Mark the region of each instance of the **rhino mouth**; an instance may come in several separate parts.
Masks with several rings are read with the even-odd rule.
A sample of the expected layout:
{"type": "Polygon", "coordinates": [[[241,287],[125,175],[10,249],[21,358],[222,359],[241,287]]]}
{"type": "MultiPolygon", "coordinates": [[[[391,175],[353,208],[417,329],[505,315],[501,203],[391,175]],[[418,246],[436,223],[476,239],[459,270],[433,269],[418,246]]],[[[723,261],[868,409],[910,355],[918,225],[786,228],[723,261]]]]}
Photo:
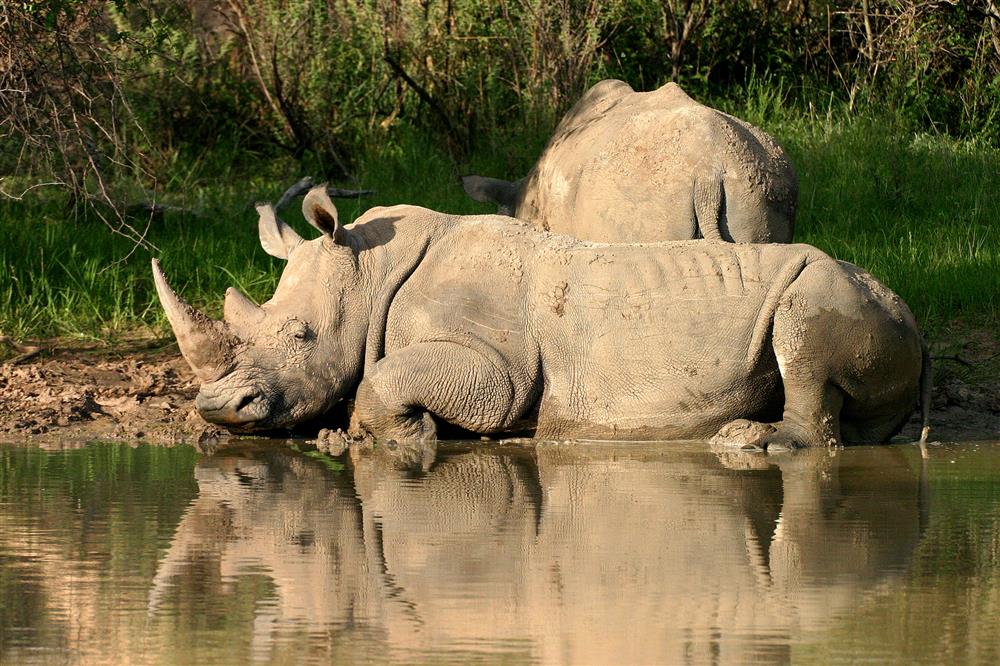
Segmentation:
{"type": "Polygon", "coordinates": [[[269,405],[263,393],[255,388],[249,387],[237,390],[213,391],[204,385],[195,400],[195,405],[202,418],[211,423],[243,429],[247,429],[259,426],[266,420],[270,412],[269,405]]]}

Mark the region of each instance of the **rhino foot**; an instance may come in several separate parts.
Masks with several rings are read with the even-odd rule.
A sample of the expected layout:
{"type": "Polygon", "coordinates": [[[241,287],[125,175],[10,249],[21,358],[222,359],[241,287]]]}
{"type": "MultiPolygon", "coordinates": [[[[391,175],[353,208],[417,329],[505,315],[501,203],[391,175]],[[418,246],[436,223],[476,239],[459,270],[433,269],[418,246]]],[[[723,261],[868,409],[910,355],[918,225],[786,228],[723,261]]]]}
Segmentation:
{"type": "MultiPolygon", "coordinates": [[[[375,437],[369,433],[363,436],[351,438],[347,451],[356,464],[358,459],[366,457],[375,458],[394,469],[415,472],[428,472],[436,459],[437,451],[437,439],[432,435],[419,438],[404,438],[400,439],[375,437]]],[[[423,420],[433,425],[433,421],[428,413],[423,420]]]]}
{"type": "Polygon", "coordinates": [[[760,444],[769,435],[774,434],[777,430],[773,425],[744,419],[739,419],[725,423],[709,441],[711,448],[722,448],[739,449],[751,452],[761,452],[766,448],[760,444]]]}
{"type": "Polygon", "coordinates": [[[761,439],[758,444],[763,450],[770,454],[789,452],[807,447],[802,439],[783,429],[777,429],[777,430],[761,439]]]}
{"type": "Polygon", "coordinates": [[[423,411],[419,419],[414,419],[400,426],[395,432],[379,437],[378,441],[391,450],[401,445],[413,444],[422,445],[437,442],[436,425],[433,418],[429,412],[423,411]]]}
{"type": "Polygon", "coordinates": [[[807,423],[803,425],[797,422],[788,420],[775,424],[775,431],[766,435],[758,442],[759,446],[770,454],[775,454],[809,448],[825,448],[837,446],[841,443],[834,429],[830,427],[833,422],[833,417],[823,419],[818,419],[816,423],[807,423]]]}
{"type": "Polygon", "coordinates": [[[347,449],[352,440],[350,436],[341,429],[332,430],[323,428],[318,432],[315,444],[319,451],[335,457],[343,454],[347,449]]]}

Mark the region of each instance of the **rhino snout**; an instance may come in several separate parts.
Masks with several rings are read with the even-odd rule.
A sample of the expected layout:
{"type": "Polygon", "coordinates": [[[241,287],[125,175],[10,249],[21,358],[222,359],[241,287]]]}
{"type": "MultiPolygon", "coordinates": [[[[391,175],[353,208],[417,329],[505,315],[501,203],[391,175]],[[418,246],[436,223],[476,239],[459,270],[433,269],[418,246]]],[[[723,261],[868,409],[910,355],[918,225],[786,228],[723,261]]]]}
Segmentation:
{"type": "Polygon", "coordinates": [[[262,420],[267,414],[267,406],[262,392],[253,387],[241,387],[237,389],[215,390],[209,387],[203,386],[195,400],[196,408],[204,419],[214,424],[233,426],[247,426],[262,420]]]}

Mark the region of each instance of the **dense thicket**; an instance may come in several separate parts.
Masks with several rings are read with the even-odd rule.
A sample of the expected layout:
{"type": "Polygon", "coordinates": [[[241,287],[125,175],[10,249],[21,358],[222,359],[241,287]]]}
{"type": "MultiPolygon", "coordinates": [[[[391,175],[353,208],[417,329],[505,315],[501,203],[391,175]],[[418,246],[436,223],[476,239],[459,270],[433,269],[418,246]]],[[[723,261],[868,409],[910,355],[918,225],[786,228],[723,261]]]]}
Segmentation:
{"type": "Polygon", "coordinates": [[[673,78],[699,97],[725,96],[753,79],[769,81],[782,90],[788,104],[845,106],[855,113],[887,110],[906,122],[955,134],[1000,138],[1000,11],[993,0],[238,0],[10,0],[0,10],[0,173],[58,178],[82,200],[103,199],[113,207],[114,191],[125,181],[155,193],[182,159],[206,160],[215,150],[240,159],[247,168],[280,154],[310,160],[330,177],[349,176],[360,150],[391,141],[399,130],[430,132],[459,160],[505,133],[545,127],[590,84],[604,77],[622,78],[638,89],[652,89],[673,78]]]}

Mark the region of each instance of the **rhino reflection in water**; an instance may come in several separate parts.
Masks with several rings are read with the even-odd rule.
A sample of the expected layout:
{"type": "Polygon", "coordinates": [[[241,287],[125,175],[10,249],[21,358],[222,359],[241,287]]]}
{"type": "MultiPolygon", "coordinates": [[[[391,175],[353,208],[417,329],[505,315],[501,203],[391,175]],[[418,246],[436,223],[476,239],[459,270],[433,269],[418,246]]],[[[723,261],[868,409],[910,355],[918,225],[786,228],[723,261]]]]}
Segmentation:
{"type": "MultiPolygon", "coordinates": [[[[792,457],[762,470],[734,471],[707,452],[615,448],[577,449],[544,447],[501,454],[466,449],[447,452],[424,474],[400,470],[385,456],[355,455],[350,466],[354,483],[299,455],[277,451],[204,459],[197,470],[200,495],[187,512],[155,577],[150,602],[153,612],[175,603],[170,581],[185,574],[193,558],[218,564],[223,581],[264,574],[274,582],[274,599],[260,600],[253,627],[255,656],[266,659],[285,634],[303,630],[325,642],[356,641],[404,655],[475,647],[487,651],[519,650],[547,662],[651,662],[718,656],[725,661],[787,655],[788,643],[804,631],[824,628],[904,571],[921,533],[921,494],[915,453],[894,448],[792,457]]],[[[226,594],[210,587],[205,595],[226,594]]]]}

